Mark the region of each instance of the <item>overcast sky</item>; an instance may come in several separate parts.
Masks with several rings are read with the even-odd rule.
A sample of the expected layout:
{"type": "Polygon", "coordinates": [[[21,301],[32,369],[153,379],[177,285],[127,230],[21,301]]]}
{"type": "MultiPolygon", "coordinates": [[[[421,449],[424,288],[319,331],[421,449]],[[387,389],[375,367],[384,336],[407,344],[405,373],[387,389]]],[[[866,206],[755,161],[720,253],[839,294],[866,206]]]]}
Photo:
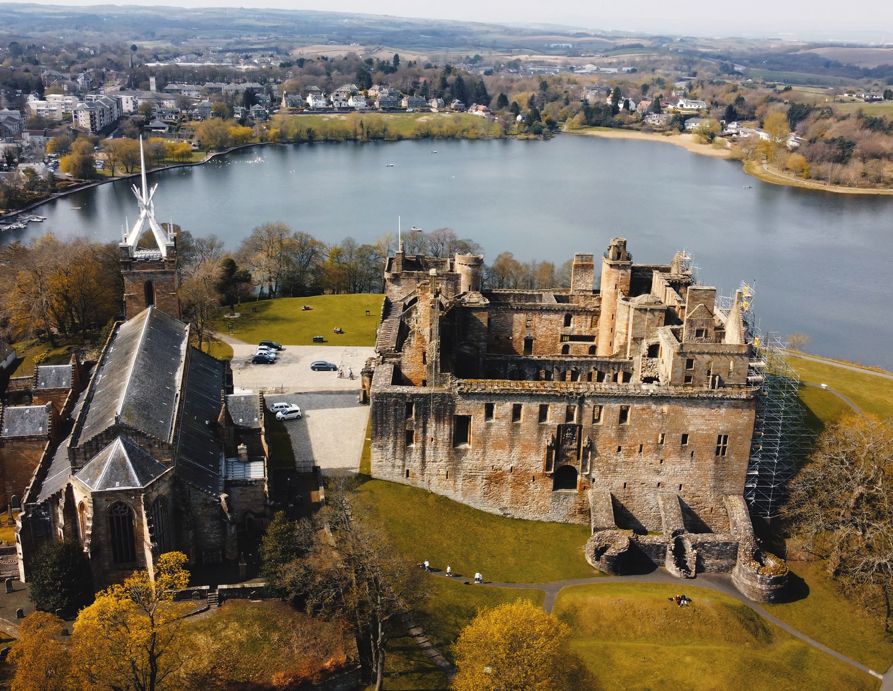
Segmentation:
{"type": "MultiPolygon", "coordinates": [[[[171,5],[191,7],[268,7],[280,9],[304,9],[493,22],[548,23],[569,25],[596,30],[620,30],[655,33],[688,34],[707,36],[745,36],[872,41],[893,41],[893,0],[748,0],[742,3],[731,0],[637,0],[633,2],[574,0],[553,5],[541,0],[453,0],[431,3],[414,0],[236,0],[113,0],[108,4],[125,5],[171,5]]],[[[36,0],[47,4],[70,5],[101,4],[96,0],[36,0]]]]}

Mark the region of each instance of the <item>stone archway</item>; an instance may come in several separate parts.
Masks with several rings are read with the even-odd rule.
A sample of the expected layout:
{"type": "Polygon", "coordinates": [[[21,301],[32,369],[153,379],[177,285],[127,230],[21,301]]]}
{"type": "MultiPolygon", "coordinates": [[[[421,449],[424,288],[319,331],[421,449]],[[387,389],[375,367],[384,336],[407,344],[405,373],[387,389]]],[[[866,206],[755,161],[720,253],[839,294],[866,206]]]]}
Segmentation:
{"type": "Polygon", "coordinates": [[[563,465],[556,470],[553,477],[553,491],[564,490],[577,490],[577,483],[578,473],[575,467],[571,465],[563,465]]]}

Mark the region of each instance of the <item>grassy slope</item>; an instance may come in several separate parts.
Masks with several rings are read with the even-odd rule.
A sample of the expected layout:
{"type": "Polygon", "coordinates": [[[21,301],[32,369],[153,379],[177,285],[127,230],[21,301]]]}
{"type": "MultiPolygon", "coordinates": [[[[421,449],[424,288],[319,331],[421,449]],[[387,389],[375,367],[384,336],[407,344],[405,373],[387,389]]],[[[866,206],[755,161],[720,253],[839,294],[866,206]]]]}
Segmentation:
{"type": "Polygon", "coordinates": [[[487,581],[508,582],[543,582],[596,575],[583,559],[582,550],[589,533],[588,526],[515,520],[483,512],[418,488],[373,479],[359,487],[358,500],[379,518],[399,549],[417,563],[428,559],[435,568],[444,569],[448,563],[456,573],[468,576],[480,571],[487,581]]]}
{"type": "Polygon", "coordinates": [[[573,587],[560,592],[554,613],[572,627],[573,647],[607,688],[666,688],[717,689],[721,688],[834,689],[876,688],[876,681],[793,638],[762,620],[751,610],[730,597],[693,587],[653,585],[632,583],[573,587]],[[689,608],[679,608],[666,599],[684,590],[695,601],[689,608]]]}
{"type": "Polygon", "coordinates": [[[852,399],[864,412],[888,419],[893,418],[893,383],[888,379],[837,367],[833,361],[818,363],[789,354],[788,362],[797,372],[802,380],[814,384],[825,383],[852,399]]]}
{"type": "Polygon", "coordinates": [[[767,605],[772,614],[817,640],[840,652],[869,666],[877,671],[884,672],[893,664],[893,636],[885,634],[883,623],[879,618],[870,616],[844,598],[827,572],[823,562],[792,562],[790,565],[794,575],[795,588],[798,584],[804,592],[808,587],[808,596],[793,602],[767,605]],[[806,588],[802,587],[801,581],[806,582],[806,588]]]}
{"type": "Polygon", "coordinates": [[[354,346],[372,346],[374,342],[383,296],[375,294],[355,294],[351,295],[327,295],[296,298],[283,298],[242,304],[239,308],[240,316],[234,319],[219,318],[214,324],[214,329],[250,343],[255,343],[261,340],[272,340],[289,345],[312,345],[314,336],[324,336],[329,345],[354,346]],[[338,326],[346,332],[338,336],[332,332],[338,326]],[[302,305],[310,305],[313,310],[303,311],[302,305]],[[364,315],[368,309],[369,316],[364,315]]]}

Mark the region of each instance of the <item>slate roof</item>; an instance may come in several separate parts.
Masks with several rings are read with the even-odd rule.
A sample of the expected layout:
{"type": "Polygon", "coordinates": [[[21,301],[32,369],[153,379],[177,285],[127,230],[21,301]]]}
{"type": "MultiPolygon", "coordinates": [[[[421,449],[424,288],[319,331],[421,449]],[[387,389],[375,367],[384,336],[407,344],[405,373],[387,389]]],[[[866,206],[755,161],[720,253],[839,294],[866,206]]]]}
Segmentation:
{"type": "Polygon", "coordinates": [[[2,410],[2,430],[0,430],[0,437],[7,439],[27,437],[46,437],[48,433],[50,417],[50,404],[44,405],[6,407],[2,410]]]}
{"type": "Polygon", "coordinates": [[[232,420],[238,427],[257,429],[261,428],[261,423],[263,412],[260,406],[260,397],[255,393],[249,394],[233,394],[226,397],[227,409],[232,420]]]}
{"type": "Polygon", "coordinates": [[[171,441],[187,347],[188,326],[151,306],[132,319],[120,325],[105,351],[94,375],[88,397],[80,415],[81,426],[77,441],[79,445],[108,429],[118,421],[162,441],[171,441]]]}
{"type": "Polygon", "coordinates": [[[71,470],[68,454],[68,447],[66,443],[62,443],[57,448],[45,477],[39,486],[32,487],[25,500],[29,502],[41,503],[65,487],[70,476],[71,470]]]}
{"type": "Polygon", "coordinates": [[[183,389],[184,395],[179,426],[176,453],[176,470],[178,477],[200,489],[217,495],[223,488],[221,448],[216,434],[221,405],[221,393],[226,384],[226,364],[190,346],[183,389]]]}
{"type": "Polygon", "coordinates": [[[75,476],[94,492],[102,491],[145,488],[167,471],[171,467],[156,460],[147,452],[126,436],[119,436],[91,459],[75,476]]]}
{"type": "Polygon", "coordinates": [[[72,381],[72,368],[70,364],[64,365],[42,365],[37,367],[37,389],[70,389],[72,381]]]}

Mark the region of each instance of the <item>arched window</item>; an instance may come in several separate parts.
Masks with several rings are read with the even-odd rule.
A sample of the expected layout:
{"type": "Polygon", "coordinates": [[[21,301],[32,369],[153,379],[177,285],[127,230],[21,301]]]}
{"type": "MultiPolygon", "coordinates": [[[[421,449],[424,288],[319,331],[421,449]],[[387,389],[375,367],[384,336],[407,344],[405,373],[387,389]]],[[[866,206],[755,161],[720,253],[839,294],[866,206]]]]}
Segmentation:
{"type": "Polygon", "coordinates": [[[558,468],[554,474],[553,485],[553,491],[558,490],[577,490],[577,469],[570,465],[565,465],[558,468]]]}
{"type": "Polygon", "coordinates": [[[171,550],[168,505],[166,497],[160,497],[155,500],[151,506],[149,514],[149,525],[150,537],[159,555],[171,550]]]}
{"type": "Polygon", "coordinates": [[[109,524],[112,547],[113,562],[117,564],[129,564],[136,561],[133,512],[127,505],[121,502],[117,502],[108,510],[109,524]]]}
{"type": "Polygon", "coordinates": [[[87,524],[86,507],[83,501],[78,504],[78,518],[79,536],[82,543],[86,540],[86,530],[87,524]]]}
{"type": "Polygon", "coordinates": [[[145,306],[148,307],[155,305],[155,292],[154,285],[152,281],[146,281],[144,284],[144,290],[145,306]]]}
{"type": "Polygon", "coordinates": [[[565,355],[569,354],[570,346],[566,344],[561,347],[561,354],[565,355]]]}
{"type": "Polygon", "coordinates": [[[596,346],[593,345],[588,348],[588,354],[591,355],[595,355],[596,353],[596,346]]]}
{"type": "Polygon", "coordinates": [[[564,327],[570,327],[572,324],[572,314],[568,313],[564,315],[564,327]]]}

